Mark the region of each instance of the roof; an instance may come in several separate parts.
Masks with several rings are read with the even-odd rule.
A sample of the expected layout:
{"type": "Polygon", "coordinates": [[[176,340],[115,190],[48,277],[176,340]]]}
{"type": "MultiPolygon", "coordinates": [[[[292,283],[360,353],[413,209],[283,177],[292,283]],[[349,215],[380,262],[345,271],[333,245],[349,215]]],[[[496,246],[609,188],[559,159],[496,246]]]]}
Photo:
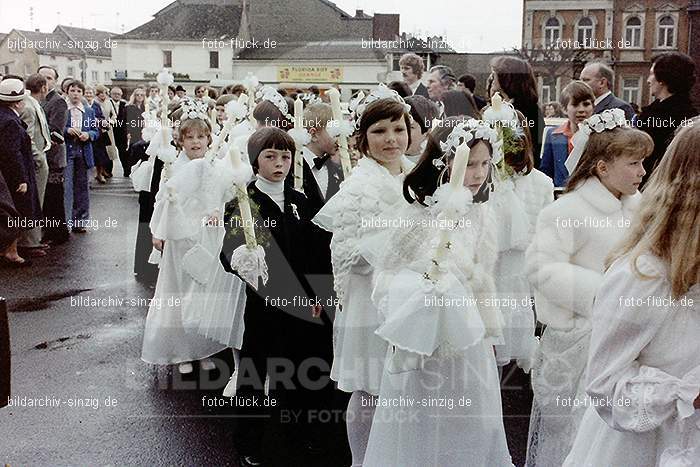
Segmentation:
{"type": "Polygon", "coordinates": [[[163,40],[182,41],[200,41],[205,38],[212,39],[227,39],[236,37],[240,26],[242,11],[241,7],[223,2],[214,2],[203,0],[178,0],[157,12],[152,20],[124,34],[116,36],[115,39],[163,40]]]}
{"type": "Polygon", "coordinates": [[[277,44],[275,48],[249,48],[242,51],[239,58],[243,60],[269,60],[278,59],[301,60],[368,60],[385,61],[386,50],[375,48],[362,47],[362,40],[336,40],[334,41],[294,42],[285,42],[277,44]]]}
{"type": "Polygon", "coordinates": [[[81,55],[85,52],[88,57],[94,57],[107,59],[111,58],[111,49],[104,46],[105,40],[115,35],[106,31],[101,31],[93,29],[87,29],[58,25],[51,34],[37,31],[14,30],[29,41],[42,44],[42,48],[35,48],[36,54],[47,55],[81,55]]]}

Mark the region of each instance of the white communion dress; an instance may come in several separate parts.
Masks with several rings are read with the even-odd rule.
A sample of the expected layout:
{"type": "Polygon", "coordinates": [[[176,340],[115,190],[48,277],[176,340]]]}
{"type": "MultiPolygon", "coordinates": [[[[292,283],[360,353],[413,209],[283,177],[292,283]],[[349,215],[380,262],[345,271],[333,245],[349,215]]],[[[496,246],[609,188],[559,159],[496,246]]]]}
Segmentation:
{"type": "Polygon", "coordinates": [[[537,215],[542,208],[553,201],[553,185],[542,180],[550,178],[534,170],[530,174],[524,175],[516,174],[504,180],[498,180],[488,202],[495,215],[498,228],[498,256],[494,271],[494,278],[501,310],[504,320],[503,336],[505,344],[496,346],[496,357],[499,365],[506,365],[512,360],[516,360],[521,368],[529,372],[539,342],[535,336],[535,319],[525,261],[525,252],[532,240],[537,215]]]}
{"type": "Polygon", "coordinates": [[[540,342],[532,371],[533,404],[530,423],[527,459],[527,466],[560,467],[569,452],[585,410],[585,371],[590,341],[591,325],[590,316],[595,296],[602,282],[606,257],[627,233],[641,197],[639,193],[617,199],[596,176],[592,176],[576,188],[542,210],[538,219],[535,237],[526,254],[527,269],[534,294],[538,320],[547,325],[540,342]]]}
{"type": "Polygon", "coordinates": [[[383,321],[375,333],[388,344],[386,362],[364,462],[365,467],[457,466],[474,465],[511,466],[502,417],[499,379],[493,347],[500,339],[502,320],[498,306],[494,305],[495,290],[491,274],[496,255],[495,225],[486,206],[468,204],[461,224],[451,231],[450,246],[440,262],[440,273],[430,270],[440,235],[437,212],[432,209],[404,203],[396,227],[388,230],[385,241],[363,244],[362,249],[375,265],[375,287],[373,297],[383,321]]]}
{"type": "MultiPolygon", "coordinates": [[[[383,214],[404,203],[402,191],[403,175],[394,176],[385,168],[369,157],[363,157],[350,176],[341,184],[339,192],[333,196],[315,216],[313,222],[332,233],[331,248],[334,277],[334,286],[341,307],[335,318],[333,336],[334,358],[331,370],[331,378],[338,383],[338,388],[346,392],[363,391],[373,395],[378,394],[387,346],[386,342],[374,334],[379,324],[377,311],[371,300],[372,282],[372,268],[359,252],[358,243],[364,236],[373,234],[383,229],[381,222],[383,214]]],[[[402,173],[407,173],[412,169],[413,163],[402,157],[402,173]]]]}
{"type": "Polygon", "coordinates": [[[593,310],[593,325],[588,370],[587,392],[591,398],[572,449],[564,466],[601,466],[634,467],[641,466],[696,467],[700,464],[700,410],[694,409],[693,402],[700,393],[700,285],[695,283],[686,294],[671,301],[671,288],[667,266],[658,257],[646,254],[639,257],[636,262],[639,271],[651,279],[643,279],[634,272],[629,257],[620,258],[607,271],[593,310]]]}
{"type": "Polygon", "coordinates": [[[173,364],[202,359],[223,350],[226,346],[202,336],[193,330],[187,330],[185,324],[198,311],[196,307],[187,307],[187,295],[216,265],[200,260],[204,258],[218,258],[223,230],[220,225],[208,226],[206,221],[211,216],[223,212],[223,204],[232,197],[232,180],[227,161],[199,159],[188,161],[183,153],[173,165],[178,168],[158,193],[150,226],[153,237],[164,240],[163,252],[159,264],[159,274],[154,297],[147,315],[141,359],[152,364],[173,364]]]}

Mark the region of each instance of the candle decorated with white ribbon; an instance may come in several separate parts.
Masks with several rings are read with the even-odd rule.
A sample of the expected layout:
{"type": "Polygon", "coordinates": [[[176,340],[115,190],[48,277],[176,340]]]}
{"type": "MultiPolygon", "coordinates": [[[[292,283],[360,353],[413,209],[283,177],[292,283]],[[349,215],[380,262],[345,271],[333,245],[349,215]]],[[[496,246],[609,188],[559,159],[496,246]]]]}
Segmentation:
{"type": "Polygon", "coordinates": [[[217,125],[217,113],[215,105],[210,111],[210,122],[212,130],[212,132],[214,131],[217,125]]]}
{"type": "Polygon", "coordinates": [[[491,105],[494,111],[499,112],[501,112],[500,111],[502,107],[503,99],[500,94],[500,93],[497,92],[492,96],[491,101],[491,105]]]}
{"type": "MultiPolygon", "coordinates": [[[[469,158],[470,150],[465,141],[457,149],[450,171],[450,180],[449,184],[453,194],[455,194],[460,190],[466,189],[463,185],[469,158]]],[[[434,283],[439,281],[441,274],[440,265],[443,260],[446,253],[451,247],[450,237],[452,233],[450,229],[446,228],[441,230],[437,248],[431,261],[431,265],[429,270],[426,274],[426,278],[434,283]]],[[[449,217],[450,213],[446,213],[449,217]]]]}
{"type": "Polygon", "coordinates": [[[470,149],[465,141],[459,146],[457,148],[450,172],[450,184],[453,189],[463,186],[465,175],[465,173],[469,157],[470,149]]]}
{"type": "MultiPolygon", "coordinates": [[[[294,160],[294,170],[293,174],[294,178],[294,188],[303,193],[303,163],[302,148],[297,144],[294,160]]],[[[294,103],[294,118],[295,122],[294,127],[300,130],[304,128],[303,123],[303,103],[299,97],[297,97],[294,103]]]]}
{"type": "MultiPolygon", "coordinates": [[[[236,187],[238,201],[246,244],[249,249],[253,249],[257,246],[252,215],[246,184],[237,184],[236,187]]],[[[239,172],[242,168],[242,164],[241,157],[236,144],[232,141],[230,144],[229,155],[234,171],[239,172]]]]}
{"type": "MultiPolygon", "coordinates": [[[[350,175],[351,169],[351,163],[348,148],[347,139],[346,135],[341,134],[338,139],[340,158],[344,176],[346,178],[350,175]]],[[[335,88],[331,88],[326,92],[329,97],[333,115],[333,119],[339,124],[343,121],[342,111],[340,105],[340,92],[335,88]]]]}

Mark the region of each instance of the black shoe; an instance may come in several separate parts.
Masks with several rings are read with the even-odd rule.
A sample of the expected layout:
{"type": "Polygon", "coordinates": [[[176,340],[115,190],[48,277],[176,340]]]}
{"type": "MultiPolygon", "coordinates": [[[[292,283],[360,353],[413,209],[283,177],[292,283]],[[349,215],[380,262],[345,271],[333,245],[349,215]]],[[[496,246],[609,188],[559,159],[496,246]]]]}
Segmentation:
{"type": "Polygon", "coordinates": [[[261,460],[257,457],[253,456],[247,456],[241,455],[239,458],[239,463],[241,467],[259,467],[263,466],[263,464],[261,460]]]}

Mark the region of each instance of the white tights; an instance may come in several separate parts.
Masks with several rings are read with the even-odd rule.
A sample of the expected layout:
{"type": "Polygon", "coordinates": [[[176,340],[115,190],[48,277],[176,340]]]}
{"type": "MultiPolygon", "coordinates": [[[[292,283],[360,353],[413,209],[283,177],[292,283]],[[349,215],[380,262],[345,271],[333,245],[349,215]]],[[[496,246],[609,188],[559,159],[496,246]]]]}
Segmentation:
{"type": "Polygon", "coordinates": [[[348,404],[346,419],[348,439],[352,456],[352,467],[361,467],[363,463],[375,410],[377,397],[363,391],[353,392],[348,404]]]}

